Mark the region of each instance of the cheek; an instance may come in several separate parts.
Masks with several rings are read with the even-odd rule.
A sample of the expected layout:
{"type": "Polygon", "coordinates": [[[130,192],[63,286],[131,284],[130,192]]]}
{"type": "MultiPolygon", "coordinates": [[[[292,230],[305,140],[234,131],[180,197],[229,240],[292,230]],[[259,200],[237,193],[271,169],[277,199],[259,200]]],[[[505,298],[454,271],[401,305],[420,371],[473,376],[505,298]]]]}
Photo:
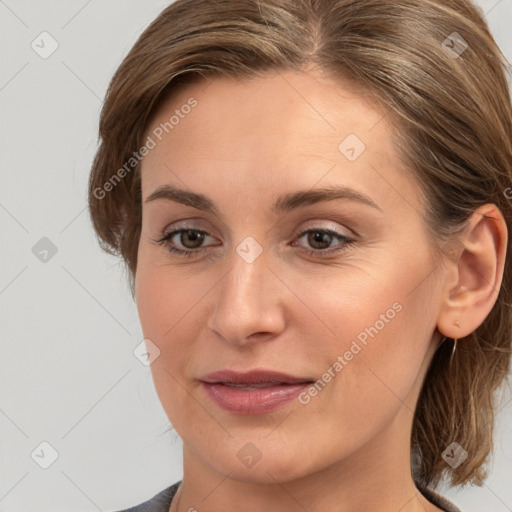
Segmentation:
{"type": "Polygon", "coordinates": [[[294,294],[302,300],[302,306],[290,294],[290,301],[288,305],[294,308],[294,322],[307,332],[311,332],[315,325],[322,334],[325,345],[340,350],[348,340],[359,339],[362,343],[374,338],[386,338],[386,333],[392,334],[398,344],[412,332],[430,327],[434,312],[432,307],[434,300],[431,279],[427,278],[434,268],[426,256],[423,261],[418,257],[404,258],[390,250],[382,252],[386,257],[362,260],[347,259],[343,266],[324,269],[315,273],[303,272],[299,275],[291,273],[285,277],[286,282],[293,283],[294,294]]]}
{"type": "Polygon", "coordinates": [[[178,427],[182,413],[175,417],[177,411],[185,411],[190,401],[183,389],[185,382],[184,375],[188,362],[197,350],[195,342],[200,324],[197,320],[197,312],[208,287],[199,287],[192,276],[188,276],[181,270],[158,264],[149,264],[140,258],[136,276],[136,298],[138,314],[144,337],[149,339],[159,347],[160,355],[153,362],[150,367],[157,393],[171,422],[178,427]]]}
{"type": "MultiPolygon", "coordinates": [[[[342,379],[334,379],[337,384],[332,389],[342,385],[353,397],[367,391],[366,404],[375,404],[379,408],[377,396],[397,394],[401,399],[405,398],[417,376],[429,347],[436,323],[436,297],[432,283],[435,276],[425,279],[432,270],[429,259],[411,258],[407,261],[398,259],[394,256],[373,265],[357,262],[350,268],[334,269],[330,277],[317,277],[314,287],[312,280],[305,277],[295,280],[294,292],[309,306],[308,311],[298,305],[294,315],[295,330],[307,334],[301,339],[316,340],[313,346],[306,344],[302,347],[303,357],[310,362],[317,373],[327,372],[341,355],[343,368],[337,367],[342,379]],[[377,395],[371,393],[381,390],[377,395]]],[[[346,394],[341,400],[347,400],[346,394]]]]}
{"type": "Polygon", "coordinates": [[[168,267],[159,263],[152,263],[139,260],[136,278],[136,299],[138,313],[144,336],[150,338],[156,343],[160,342],[159,346],[167,344],[166,340],[171,337],[174,330],[179,330],[184,323],[186,315],[192,313],[193,305],[199,303],[204,290],[194,285],[194,279],[184,276],[183,270],[168,267]]]}
{"type": "MultiPolygon", "coordinates": [[[[170,358],[170,352],[165,341],[172,334],[176,324],[183,315],[181,311],[183,303],[178,300],[178,294],[169,292],[172,283],[166,278],[164,269],[148,264],[143,259],[139,261],[136,277],[136,299],[138,314],[144,338],[149,339],[160,349],[160,356],[151,364],[151,369],[155,378],[155,369],[162,367],[162,362],[166,361],[165,366],[174,359],[170,358]]],[[[169,367],[168,371],[173,372],[173,368],[169,367]]],[[[174,350],[175,356],[179,356],[174,350]]]]}

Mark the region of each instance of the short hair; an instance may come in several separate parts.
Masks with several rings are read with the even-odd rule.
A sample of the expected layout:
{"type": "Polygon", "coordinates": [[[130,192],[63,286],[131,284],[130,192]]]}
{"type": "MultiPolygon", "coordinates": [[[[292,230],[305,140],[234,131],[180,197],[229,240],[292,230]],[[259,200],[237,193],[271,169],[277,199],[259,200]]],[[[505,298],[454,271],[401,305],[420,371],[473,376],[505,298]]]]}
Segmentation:
{"type": "MultiPolygon", "coordinates": [[[[313,65],[375,97],[397,127],[392,139],[426,199],[425,224],[438,243],[455,238],[476,208],[491,201],[502,211],[511,234],[512,162],[512,108],[507,78],[507,62],[491,35],[480,10],[467,0],[222,0],[178,0],[165,8],[140,36],[115,73],[109,85],[100,118],[100,142],[92,165],[88,193],[90,216],[102,249],[121,257],[128,272],[133,297],[142,210],[139,148],[143,147],[148,124],[167,94],[196,78],[229,77],[240,81],[256,77],[265,72],[292,70],[301,71],[313,65]]],[[[443,342],[432,357],[412,420],[411,459],[415,480],[426,486],[438,484],[443,475],[450,475],[451,485],[481,484],[488,475],[486,465],[492,450],[496,390],[506,379],[510,364],[512,323],[510,306],[511,266],[506,264],[498,299],[483,324],[459,343],[451,367],[448,363],[452,345],[443,342]],[[469,453],[466,462],[450,469],[441,454],[454,440],[469,453]]],[[[511,258],[510,238],[506,250],[508,262],[511,258]]]]}

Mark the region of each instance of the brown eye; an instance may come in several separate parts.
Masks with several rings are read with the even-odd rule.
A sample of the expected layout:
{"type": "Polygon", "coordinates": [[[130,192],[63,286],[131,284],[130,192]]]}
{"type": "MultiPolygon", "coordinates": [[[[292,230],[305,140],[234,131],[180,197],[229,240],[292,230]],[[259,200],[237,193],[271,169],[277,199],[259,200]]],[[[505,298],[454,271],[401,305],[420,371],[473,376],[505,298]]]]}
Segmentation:
{"type": "MultiPolygon", "coordinates": [[[[309,229],[304,231],[298,236],[297,240],[305,239],[307,246],[304,246],[303,243],[299,244],[303,247],[303,252],[310,256],[330,256],[348,249],[348,247],[355,244],[356,240],[335,231],[328,229],[319,229],[309,229]],[[333,241],[338,243],[334,244],[333,245],[333,241]]],[[[295,241],[292,245],[297,245],[295,241]]]]}
{"type": "Polygon", "coordinates": [[[159,239],[155,240],[155,242],[163,245],[169,252],[181,255],[186,255],[188,256],[197,255],[210,247],[208,245],[204,246],[203,243],[207,237],[214,239],[207,232],[200,230],[183,228],[174,230],[165,234],[159,239]]]}
{"type": "Polygon", "coordinates": [[[333,237],[332,235],[326,232],[322,231],[310,231],[307,236],[307,240],[311,247],[315,249],[325,249],[329,247],[332,241],[333,237]]]}
{"type": "Polygon", "coordinates": [[[199,247],[202,243],[204,239],[204,233],[198,231],[192,230],[181,231],[180,238],[180,242],[185,248],[192,249],[199,247]]]}

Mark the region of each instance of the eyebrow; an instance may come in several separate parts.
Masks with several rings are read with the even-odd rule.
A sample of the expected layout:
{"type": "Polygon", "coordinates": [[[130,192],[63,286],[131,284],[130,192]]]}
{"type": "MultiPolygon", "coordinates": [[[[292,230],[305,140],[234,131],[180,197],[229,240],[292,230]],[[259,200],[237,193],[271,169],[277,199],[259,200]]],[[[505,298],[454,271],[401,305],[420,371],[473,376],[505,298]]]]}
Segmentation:
{"type": "MultiPolygon", "coordinates": [[[[342,199],[358,202],[376,209],[382,212],[381,208],[370,198],[364,194],[351,188],[342,186],[332,186],[332,187],[317,189],[301,190],[279,196],[271,208],[271,212],[278,213],[288,212],[295,209],[325,201],[329,201],[342,199]]],[[[169,200],[220,216],[217,208],[213,202],[206,196],[202,194],[180,189],[170,185],[163,185],[154,190],[147,198],[144,202],[147,203],[160,199],[169,200]]]]}

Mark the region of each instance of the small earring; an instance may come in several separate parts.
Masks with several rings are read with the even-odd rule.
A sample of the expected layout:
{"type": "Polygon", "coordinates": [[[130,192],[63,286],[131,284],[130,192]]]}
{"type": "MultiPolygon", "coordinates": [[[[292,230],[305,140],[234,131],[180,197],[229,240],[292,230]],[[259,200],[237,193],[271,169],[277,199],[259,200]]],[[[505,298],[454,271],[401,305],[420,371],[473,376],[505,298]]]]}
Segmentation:
{"type": "MultiPolygon", "coordinates": [[[[453,338],[453,345],[451,354],[450,359],[450,366],[451,364],[456,350],[458,338],[453,338]]],[[[460,328],[460,324],[459,320],[454,321],[454,325],[460,328]]]]}
{"type": "Polygon", "coordinates": [[[452,352],[450,358],[450,365],[451,365],[454,355],[454,354],[456,350],[458,338],[454,338],[453,341],[453,345],[452,352]]]}

